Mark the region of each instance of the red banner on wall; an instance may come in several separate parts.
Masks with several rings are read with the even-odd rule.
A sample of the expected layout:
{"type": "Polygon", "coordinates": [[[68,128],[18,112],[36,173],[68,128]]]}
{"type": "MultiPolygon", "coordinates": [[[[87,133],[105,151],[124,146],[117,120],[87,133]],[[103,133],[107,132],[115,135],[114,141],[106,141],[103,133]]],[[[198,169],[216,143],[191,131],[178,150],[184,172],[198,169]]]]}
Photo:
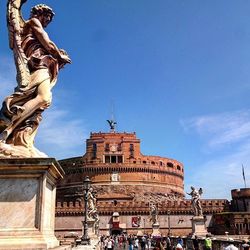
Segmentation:
{"type": "Polygon", "coordinates": [[[132,217],[132,222],[131,220],[132,224],[131,222],[132,226],[133,227],[139,227],[140,226],[141,218],[142,217],[138,216],[136,217],[132,217]]]}
{"type": "Polygon", "coordinates": [[[119,222],[113,222],[113,228],[119,228],[119,222]]]}

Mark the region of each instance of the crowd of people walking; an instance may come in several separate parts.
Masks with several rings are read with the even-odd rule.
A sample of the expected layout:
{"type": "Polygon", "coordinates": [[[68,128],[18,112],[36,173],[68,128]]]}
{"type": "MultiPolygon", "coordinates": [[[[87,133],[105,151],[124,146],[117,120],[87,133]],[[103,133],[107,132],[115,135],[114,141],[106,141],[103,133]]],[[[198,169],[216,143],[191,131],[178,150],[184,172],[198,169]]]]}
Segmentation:
{"type": "Polygon", "coordinates": [[[122,235],[105,236],[101,236],[100,241],[101,246],[101,250],[250,250],[250,246],[249,242],[245,241],[241,242],[240,244],[236,244],[232,241],[226,241],[219,245],[215,243],[209,235],[202,239],[197,237],[198,236],[192,237],[187,237],[183,238],[179,237],[168,237],[170,236],[162,237],[153,237],[149,235],[138,236],[134,235],[120,234],[122,235]]]}

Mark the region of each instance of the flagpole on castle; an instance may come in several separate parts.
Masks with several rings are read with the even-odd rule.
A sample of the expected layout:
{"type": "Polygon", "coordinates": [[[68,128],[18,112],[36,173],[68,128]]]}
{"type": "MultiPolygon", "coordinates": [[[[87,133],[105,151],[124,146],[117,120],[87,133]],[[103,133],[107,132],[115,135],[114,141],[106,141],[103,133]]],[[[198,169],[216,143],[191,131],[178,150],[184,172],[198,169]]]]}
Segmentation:
{"type": "Polygon", "coordinates": [[[246,189],[246,181],[245,176],[243,163],[242,165],[242,173],[245,187],[246,189]]]}

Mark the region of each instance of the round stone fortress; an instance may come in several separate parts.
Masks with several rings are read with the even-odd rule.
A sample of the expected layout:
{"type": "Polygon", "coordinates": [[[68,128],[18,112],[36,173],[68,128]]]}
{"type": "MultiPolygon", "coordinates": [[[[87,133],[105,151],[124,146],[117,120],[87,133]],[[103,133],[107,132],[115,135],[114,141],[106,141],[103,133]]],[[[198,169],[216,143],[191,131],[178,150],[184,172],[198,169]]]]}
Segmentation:
{"type": "Polygon", "coordinates": [[[140,150],[140,142],[135,133],[119,133],[112,130],[108,133],[92,133],[86,143],[86,153],[81,157],[77,157],[59,161],[66,174],[64,179],[57,185],[57,201],[62,202],[68,201],[73,202],[81,199],[83,194],[82,187],[84,176],[88,175],[91,179],[99,201],[114,201],[116,202],[129,200],[147,202],[160,202],[168,200],[173,201],[183,199],[184,195],[184,169],[183,164],[176,160],[164,157],[143,155],[140,150]]]}
{"type": "MultiPolygon", "coordinates": [[[[55,230],[58,238],[62,238],[66,235],[76,231],[81,236],[82,228],[82,222],[84,214],[83,183],[85,176],[90,176],[93,187],[97,197],[97,209],[100,217],[99,228],[101,234],[115,234],[124,232],[130,234],[138,234],[142,228],[144,233],[152,234],[152,222],[150,219],[150,204],[154,203],[158,208],[160,232],[166,235],[170,233],[174,235],[186,235],[192,232],[192,228],[191,221],[193,213],[191,206],[191,200],[184,197],[184,169],[183,164],[176,160],[164,157],[142,155],[140,148],[140,142],[135,133],[120,133],[111,128],[111,132],[105,132],[91,133],[89,138],[86,142],[86,152],[83,156],[61,160],[60,164],[63,168],[65,172],[65,177],[59,182],[57,186],[55,230]],[[134,222],[136,220],[140,221],[136,227],[134,222]]],[[[228,211],[228,201],[223,199],[201,200],[203,213],[206,218],[206,225],[210,232],[215,232],[216,228],[213,224],[213,214],[228,211]]]]}

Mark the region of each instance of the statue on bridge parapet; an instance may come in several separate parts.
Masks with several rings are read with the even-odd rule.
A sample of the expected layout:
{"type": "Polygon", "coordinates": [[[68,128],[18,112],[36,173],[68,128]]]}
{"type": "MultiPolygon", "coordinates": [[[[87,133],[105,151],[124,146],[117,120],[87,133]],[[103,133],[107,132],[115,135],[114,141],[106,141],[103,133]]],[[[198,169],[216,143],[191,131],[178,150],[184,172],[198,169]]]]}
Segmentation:
{"type": "Polygon", "coordinates": [[[192,197],[192,202],[191,202],[194,213],[194,215],[191,220],[192,222],[192,234],[194,235],[201,236],[205,236],[207,233],[206,219],[204,218],[202,210],[201,203],[200,199],[203,192],[202,188],[199,188],[199,190],[195,189],[192,185],[191,188],[191,193],[186,193],[192,197]]]}
{"type": "Polygon", "coordinates": [[[90,222],[94,222],[94,227],[96,232],[100,231],[99,230],[99,222],[100,220],[99,215],[97,209],[97,200],[94,192],[92,186],[88,192],[87,197],[87,212],[88,210],[87,217],[87,221],[90,222]]]}
{"type": "Polygon", "coordinates": [[[13,94],[5,98],[0,113],[0,157],[4,158],[13,157],[48,157],[34,147],[34,138],[36,134],[38,126],[42,118],[41,113],[50,106],[52,98],[51,89],[56,83],[59,70],[66,64],[72,63],[66,51],[58,48],[50,39],[48,35],[44,30],[54,17],[54,12],[49,6],[42,4],[34,6],[31,10],[30,18],[26,21],[22,18],[21,7],[28,0],[8,0],[7,9],[7,19],[9,34],[9,43],[10,47],[13,51],[17,74],[17,86],[13,94]]]}
{"type": "Polygon", "coordinates": [[[160,236],[161,234],[159,230],[160,224],[159,225],[158,213],[158,209],[157,204],[153,203],[151,203],[149,204],[150,208],[150,220],[152,223],[152,231],[151,235],[154,236],[160,236]]]}
{"type": "Polygon", "coordinates": [[[192,207],[194,212],[194,216],[203,216],[202,208],[201,205],[200,198],[203,192],[202,188],[198,189],[200,190],[195,189],[192,185],[191,188],[191,192],[186,194],[190,195],[192,198],[192,207]]]}
{"type": "Polygon", "coordinates": [[[156,205],[157,204],[151,203],[150,204],[150,221],[152,221],[153,225],[158,223],[158,209],[156,205]]]}

